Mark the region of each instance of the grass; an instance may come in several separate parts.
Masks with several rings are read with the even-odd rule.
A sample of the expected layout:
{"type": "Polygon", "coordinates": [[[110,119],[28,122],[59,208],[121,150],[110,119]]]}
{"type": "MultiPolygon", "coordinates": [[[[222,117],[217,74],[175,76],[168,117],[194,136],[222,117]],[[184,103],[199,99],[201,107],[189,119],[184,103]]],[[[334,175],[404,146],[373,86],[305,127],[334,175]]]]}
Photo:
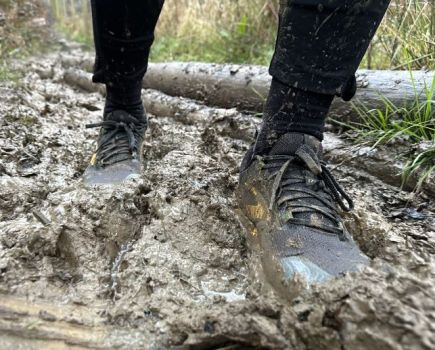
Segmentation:
{"type": "Polygon", "coordinates": [[[91,17],[90,0],[74,0],[70,1],[60,0],[50,0],[51,12],[52,15],[55,20],[55,29],[62,33],[70,40],[81,43],[91,48],[93,43],[93,37],[91,17]]]}
{"type": "Polygon", "coordinates": [[[4,19],[3,23],[0,27],[0,79],[6,80],[13,75],[7,67],[7,60],[11,58],[20,58],[25,57],[36,52],[43,52],[47,46],[47,39],[49,36],[47,26],[45,20],[46,10],[41,1],[37,0],[0,0],[0,10],[4,15],[4,19]]]}
{"type": "Polygon", "coordinates": [[[26,57],[36,52],[42,53],[48,47],[42,38],[47,39],[48,35],[47,27],[45,24],[45,9],[42,5],[39,0],[0,0],[0,11],[3,16],[2,24],[0,27],[0,82],[18,83],[22,73],[13,70],[9,63],[10,59],[26,57]]]}
{"type": "MultiPolygon", "coordinates": [[[[269,64],[273,52],[278,21],[279,0],[225,0],[215,1],[193,0],[166,0],[156,31],[156,39],[151,54],[151,59],[155,61],[166,61],[170,60],[215,62],[228,63],[269,64]]],[[[361,68],[378,69],[404,69],[409,65],[414,69],[435,69],[435,0],[392,0],[391,5],[361,64],[361,68]]],[[[92,47],[92,30],[89,0],[50,0],[52,14],[56,21],[56,27],[72,39],[92,47]]]]}
{"type": "Polygon", "coordinates": [[[419,69],[423,68],[430,69],[435,69],[435,0],[393,0],[389,8],[386,16],[383,22],[375,36],[365,57],[362,63],[363,66],[370,69],[406,69],[409,65],[414,69],[419,69]]]}
{"type": "MultiPolygon", "coordinates": [[[[230,0],[212,1],[190,0],[166,0],[156,31],[156,39],[151,52],[151,60],[158,61],[178,60],[185,61],[196,60],[200,61],[224,63],[228,62],[241,63],[268,64],[272,56],[277,22],[277,0],[242,0],[238,1],[230,0]]],[[[56,28],[68,38],[92,46],[92,35],[91,14],[88,0],[50,0],[52,14],[55,19],[56,28]]]]}
{"type": "Polygon", "coordinates": [[[418,174],[419,178],[416,189],[418,191],[423,183],[430,178],[435,169],[435,76],[433,80],[430,84],[425,84],[424,98],[424,102],[416,95],[412,103],[406,106],[395,106],[391,101],[384,97],[381,97],[384,104],[384,109],[369,109],[362,103],[353,103],[355,109],[358,113],[360,118],[359,122],[344,123],[333,121],[355,132],[357,136],[355,142],[363,144],[369,144],[374,147],[385,144],[393,143],[397,141],[401,141],[411,146],[408,153],[405,156],[407,161],[402,172],[403,184],[407,181],[411,175],[418,174]]]}
{"type": "Polygon", "coordinates": [[[0,82],[7,81],[16,82],[18,78],[18,74],[15,72],[11,70],[5,65],[0,65],[0,82]]]}
{"type": "MultiPolygon", "coordinates": [[[[192,60],[214,62],[261,64],[269,64],[274,48],[278,19],[279,0],[230,0],[212,1],[190,0],[167,0],[157,27],[157,39],[150,58],[156,61],[180,60],[185,61],[192,60]]],[[[410,64],[413,69],[435,69],[435,0],[392,0],[391,5],[361,64],[362,68],[377,69],[404,69],[410,64]]]]}
{"type": "Polygon", "coordinates": [[[204,42],[196,41],[194,37],[186,38],[178,38],[175,36],[165,36],[156,42],[151,52],[151,61],[198,61],[218,63],[244,63],[249,62],[253,64],[267,65],[271,60],[273,53],[273,49],[267,45],[260,43],[250,43],[246,45],[245,42],[251,39],[245,32],[231,33],[227,31],[223,31],[214,33],[214,37],[204,42]],[[197,55],[201,50],[200,59],[197,55]],[[235,45],[236,41],[242,45],[235,45]]]}
{"type": "Polygon", "coordinates": [[[419,153],[412,159],[407,162],[402,172],[403,177],[403,181],[406,182],[409,177],[416,172],[420,171],[419,178],[416,187],[416,192],[418,192],[425,181],[431,178],[432,173],[435,171],[435,148],[433,145],[429,150],[423,151],[419,153]]]}
{"type": "Polygon", "coordinates": [[[244,0],[236,1],[232,0],[210,1],[188,0],[167,0],[164,7],[156,32],[156,39],[151,58],[156,61],[179,60],[199,60],[203,61],[225,63],[229,62],[235,63],[268,64],[272,56],[278,20],[278,0],[244,0]]]}

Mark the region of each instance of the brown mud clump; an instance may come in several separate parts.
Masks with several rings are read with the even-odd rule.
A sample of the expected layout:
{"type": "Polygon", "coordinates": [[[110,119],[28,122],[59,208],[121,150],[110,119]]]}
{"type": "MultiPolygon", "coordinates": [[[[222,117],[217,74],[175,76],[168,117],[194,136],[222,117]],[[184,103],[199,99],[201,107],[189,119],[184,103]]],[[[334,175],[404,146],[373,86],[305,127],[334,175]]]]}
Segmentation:
{"type": "MultiPolygon", "coordinates": [[[[180,101],[187,114],[151,115],[145,150],[146,167],[141,178],[117,187],[84,188],[80,179],[94,147],[97,131],[85,129],[84,124],[100,121],[104,100],[100,94],[86,92],[66,84],[59,54],[17,62],[14,67],[22,76],[18,83],[0,82],[0,348],[51,349],[420,349],[435,349],[434,200],[426,194],[416,195],[384,183],[353,164],[340,164],[340,159],[331,158],[333,171],[356,201],[356,210],[345,218],[357,241],[373,261],[363,273],[350,275],[327,284],[304,290],[290,302],[280,299],[263,281],[256,260],[248,246],[245,233],[238,221],[234,193],[238,179],[238,166],[249,145],[246,134],[237,129],[243,119],[243,129],[253,131],[258,123],[255,117],[230,113],[221,118],[218,112],[189,100],[166,97],[156,92],[163,100],[180,101]],[[393,214],[405,207],[418,208],[425,216],[418,219],[393,214]],[[202,107],[198,121],[188,116],[202,107]]],[[[72,51],[78,58],[84,53],[72,51]]],[[[326,155],[335,149],[331,144],[326,155]]]]}

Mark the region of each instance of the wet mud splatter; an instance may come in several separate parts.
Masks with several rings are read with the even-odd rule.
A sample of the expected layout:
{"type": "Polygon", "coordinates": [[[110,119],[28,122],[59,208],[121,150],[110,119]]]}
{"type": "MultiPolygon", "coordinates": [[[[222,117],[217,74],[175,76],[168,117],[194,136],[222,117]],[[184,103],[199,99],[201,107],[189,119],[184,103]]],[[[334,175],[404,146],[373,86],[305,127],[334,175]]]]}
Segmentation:
{"type": "MultiPolygon", "coordinates": [[[[356,210],[345,219],[363,249],[374,261],[362,274],[353,274],[325,285],[304,290],[290,302],[280,299],[262,280],[260,270],[237,217],[234,197],[240,160],[250,143],[230,130],[237,127],[230,119],[195,123],[171,116],[151,116],[145,149],[146,167],[141,178],[115,188],[85,188],[80,178],[94,147],[97,132],[84,129],[86,123],[100,121],[103,104],[101,95],[78,90],[64,83],[59,55],[53,54],[43,60],[37,59],[14,63],[23,76],[17,83],[0,83],[0,340],[9,348],[20,346],[29,349],[286,349],[432,349],[435,345],[434,211],[433,198],[415,195],[386,184],[355,166],[341,165],[339,159],[333,159],[333,171],[356,200],[356,210]],[[426,214],[422,220],[392,214],[405,207],[420,208],[426,214]]],[[[252,129],[259,123],[252,117],[252,129]]]]}

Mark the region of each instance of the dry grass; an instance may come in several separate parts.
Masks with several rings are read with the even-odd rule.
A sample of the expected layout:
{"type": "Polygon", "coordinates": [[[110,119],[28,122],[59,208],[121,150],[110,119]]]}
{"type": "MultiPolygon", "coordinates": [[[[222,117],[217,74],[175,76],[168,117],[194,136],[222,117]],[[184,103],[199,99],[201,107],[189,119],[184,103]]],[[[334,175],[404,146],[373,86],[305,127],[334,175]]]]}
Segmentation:
{"type": "MultiPolygon", "coordinates": [[[[269,28],[271,23],[276,25],[278,18],[278,0],[271,0],[267,1],[263,0],[236,1],[232,0],[211,1],[191,0],[166,0],[164,8],[158,27],[158,33],[165,35],[193,36],[202,41],[207,40],[209,33],[217,33],[223,30],[236,30],[245,18],[249,20],[246,24],[253,29],[257,30],[264,26],[269,28]]],[[[269,38],[268,31],[257,31],[258,40],[263,41],[269,38]]]]}
{"type": "Polygon", "coordinates": [[[91,47],[93,43],[92,21],[91,17],[90,0],[47,0],[50,4],[51,15],[55,20],[55,26],[70,39],[87,45],[91,47]]]}
{"type": "Polygon", "coordinates": [[[48,45],[40,39],[45,39],[49,38],[49,31],[46,25],[45,17],[46,15],[46,9],[39,0],[0,0],[0,81],[11,81],[15,82],[19,79],[19,74],[11,69],[8,60],[12,58],[23,57],[36,52],[42,53],[48,45]]]}
{"type": "Polygon", "coordinates": [[[384,69],[388,68],[399,69],[405,69],[409,66],[416,70],[422,68],[431,69],[435,69],[435,0],[393,0],[385,18],[371,45],[363,63],[368,68],[377,68],[384,69]]]}
{"type": "MultiPolygon", "coordinates": [[[[193,0],[167,0],[157,31],[157,39],[154,49],[153,58],[160,60],[202,60],[220,62],[268,63],[273,52],[277,24],[278,0],[229,0],[215,1],[193,0]]],[[[435,0],[393,0],[387,14],[362,63],[362,67],[384,69],[403,69],[410,65],[415,69],[425,68],[434,69],[435,65],[435,0]]]]}
{"type": "MultiPolygon", "coordinates": [[[[196,60],[214,62],[249,63],[268,64],[273,53],[277,24],[278,0],[166,0],[162,15],[157,28],[157,38],[152,51],[152,59],[160,61],[169,60],[196,60]]],[[[435,69],[435,0],[393,0],[385,18],[362,63],[362,67],[384,69],[388,68],[403,69],[409,65],[415,69],[426,68],[435,69]]],[[[50,0],[59,26],[73,38],[86,43],[92,44],[92,34],[88,0],[50,0]]]]}
{"type": "Polygon", "coordinates": [[[157,30],[157,39],[154,49],[153,57],[165,59],[199,59],[217,62],[247,62],[267,64],[273,53],[273,47],[278,18],[278,0],[262,0],[238,1],[230,0],[212,1],[190,0],[167,0],[157,30]]]}
{"type": "Polygon", "coordinates": [[[40,1],[34,0],[0,0],[0,65],[4,64],[6,59],[12,57],[19,57],[24,56],[32,52],[36,49],[41,50],[41,37],[47,37],[47,29],[45,20],[46,12],[40,1]]]}

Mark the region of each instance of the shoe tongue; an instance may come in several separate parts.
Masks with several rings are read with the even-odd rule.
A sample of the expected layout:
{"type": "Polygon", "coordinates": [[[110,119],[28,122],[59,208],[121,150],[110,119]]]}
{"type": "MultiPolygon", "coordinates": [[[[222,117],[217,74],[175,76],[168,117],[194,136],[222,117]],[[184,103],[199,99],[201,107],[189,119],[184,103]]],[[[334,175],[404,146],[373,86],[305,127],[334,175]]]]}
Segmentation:
{"type": "Polygon", "coordinates": [[[287,133],[280,137],[274,145],[271,150],[269,154],[272,155],[289,155],[293,156],[301,145],[305,144],[309,146],[314,152],[320,156],[322,152],[321,142],[313,136],[305,134],[299,133],[287,133]]]}
{"type": "Polygon", "coordinates": [[[139,123],[139,121],[134,116],[123,110],[115,110],[105,115],[105,120],[110,121],[122,122],[129,123],[139,123]]]}
{"type": "MultiPolygon", "coordinates": [[[[322,149],[321,142],[313,136],[300,133],[287,133],[280,137],[271,150],[269,155],[287,155],[294,156],[303,144],[307,146],[321,159],[322,149]]],[[[291,185],[294,188],[305,190],[310,183],[318,180],[318,176],[313,172],[309,170],[308,165],[300,163],[298,164],[293,163],[293,165],[287,169],[287,173],[284,175],[298,171],[297,176],[303,175],[306,179],[306,183],[291,185]]],[[[327,217],[316,212],[300,212],[291,214],[296,218],[309,222],[322,222],[331,226],[336,226],[336,223],[327,217]]],[[[301,199],[301,201],[306,205],[312,205],[320,207],[324,207],[324,203],[320,200],[314,197],[301,199]]],[[[287,217],[289,210],[286,206],[280,208],[281,215],[285,218],[287,217]]],[[[283,191],[283,195],[289,195],[290,192],[283,191]]]]}

